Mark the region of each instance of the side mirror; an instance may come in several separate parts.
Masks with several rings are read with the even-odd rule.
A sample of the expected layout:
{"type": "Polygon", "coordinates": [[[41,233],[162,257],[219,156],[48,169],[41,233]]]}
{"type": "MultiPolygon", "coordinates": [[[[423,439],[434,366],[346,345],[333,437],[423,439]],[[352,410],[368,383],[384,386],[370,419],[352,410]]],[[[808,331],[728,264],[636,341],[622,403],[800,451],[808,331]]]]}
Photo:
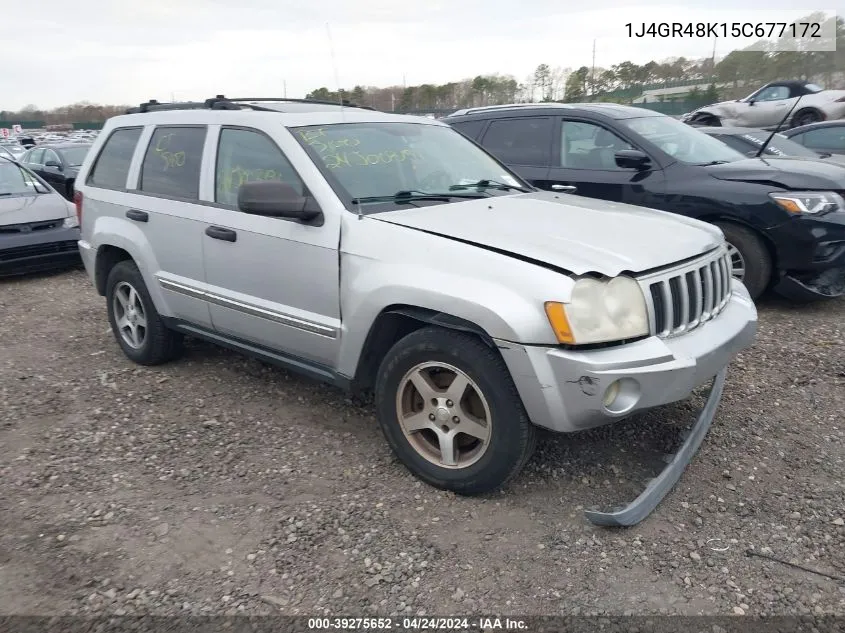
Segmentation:
{"type": "Polygon", "coordinates": [[[322,220],[322,213],[313,198],[300,196],[293,187],[285,183],[277,181],[259,181],[246,183],[240,187],[238,194],[238,207],[242,212],[255,215],[286,218],[299,220],[303,222],[314,223],[318,219],[322,220]]]}
{"type": "Polygon", "coordinates": [[[615,153],[615,161],[617,165],[622,168],[628,168],[640,170],[648,169],[651,165],[651,160],[646,154],[638,150],[628,149],[630,150],[620,150],[615,153]]]}
{"type": "Polygon", "coordinates": [[[61,171],[62,169],[61,164],[55,161],[48,161],[45,163],[45,167],[52,167],[57,169],[61,171]]]}

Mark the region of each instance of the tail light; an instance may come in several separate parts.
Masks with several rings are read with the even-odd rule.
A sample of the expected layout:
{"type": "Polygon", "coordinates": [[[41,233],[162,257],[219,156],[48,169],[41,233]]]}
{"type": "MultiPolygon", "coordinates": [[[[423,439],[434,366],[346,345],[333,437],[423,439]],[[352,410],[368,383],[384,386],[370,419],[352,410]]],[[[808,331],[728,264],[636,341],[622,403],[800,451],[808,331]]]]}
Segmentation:
{"type": "Polygon", "coordinates": [[[77,219],[81,226],[82,221],[83,199],[83,194],[79,191],[75,191],[73,199],[74,204],[75,204],[77,219]]]}

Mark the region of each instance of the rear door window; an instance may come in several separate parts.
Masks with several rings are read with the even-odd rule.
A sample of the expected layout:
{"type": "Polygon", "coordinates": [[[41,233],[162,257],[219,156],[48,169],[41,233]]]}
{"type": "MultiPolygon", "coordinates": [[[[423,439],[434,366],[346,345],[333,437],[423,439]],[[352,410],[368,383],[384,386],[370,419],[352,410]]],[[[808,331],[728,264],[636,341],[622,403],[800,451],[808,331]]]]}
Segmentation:
{"type": "Polygon", "coordinates": [[[139,190],[146,193],[189,200],[197,200],[199,196],[199,183],[203,150],[207,133],[207,127],[171,127],[163,126],[157,128],[153,134],[142,164],[139,190]]]}
{"type": "Polygon", "coordinates": [[[491,153],[505,163],[510,165],[527,166],[549,166],[550,160],[553,123],[551,117],[527,117],[519,118],[493,120],[484,136],[482,145],[491,153]]]}
{"type": "Polygon", "coordinates": [[[117,129],[109,136],[96,160],[86,183],[92,186],[113,189],[125,189],[130,166],[142,128],[138,127],[117,129]]]}

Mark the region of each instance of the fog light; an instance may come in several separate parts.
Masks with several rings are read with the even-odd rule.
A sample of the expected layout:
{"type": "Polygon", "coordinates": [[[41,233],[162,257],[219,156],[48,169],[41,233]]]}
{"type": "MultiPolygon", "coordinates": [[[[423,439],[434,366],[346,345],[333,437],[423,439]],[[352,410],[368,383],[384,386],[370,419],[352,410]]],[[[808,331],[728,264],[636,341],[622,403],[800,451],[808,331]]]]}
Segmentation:
{"type": "Polygon", "coordinates": [[[607,387],[603,395],[603,405],[605,410],[613,414],[618,415],[624,414],[632,411],[639,401],[641,394],[641,388],[638,381],[629,377],[625,377],[614,381],[607,387]]]}
{"type": "Polygon", "coordinates": [[[620,385],[619,381],[614,381],[605,391],[603,399],[603,403],[604,407],[609,409],[616,399],[619,393],[620,389],[620,385]]]}

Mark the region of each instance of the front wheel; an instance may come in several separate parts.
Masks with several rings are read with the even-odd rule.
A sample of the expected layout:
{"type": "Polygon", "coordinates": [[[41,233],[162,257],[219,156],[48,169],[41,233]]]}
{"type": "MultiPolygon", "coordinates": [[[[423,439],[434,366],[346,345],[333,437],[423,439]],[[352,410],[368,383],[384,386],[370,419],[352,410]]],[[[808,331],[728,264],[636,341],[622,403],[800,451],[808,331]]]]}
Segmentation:
{"type": "Polygon", "coordinates": [[[377,417],[386,439],[397,456],[414,475],[433,486],[466,495],[485,493],[501,487],[519,473],[532,454],[536,441],[536,429],[528,418],[505,363],[497,352],[477,338],[467,334],[427,326],[408,335],[396,343],[381,363],[376,382],[377,417]]]}
{"type": "Polygon", "coordinates": [[[721,120],[716,116],[709,114],[699,114],[692,118],[690,122],[692,125],[708,127],[721,127],[721,120]]]}
{"type": "Polygon", "coordinates": [[[748,228],[737,224],[727,222],[715,223],[724,233],[731,261],[731,271],[733,277],[743,282],[752,298],[756,300],[766,290],[771,280],[773,266],[771,256],[763,241],[755,232],[748,228]]]}

